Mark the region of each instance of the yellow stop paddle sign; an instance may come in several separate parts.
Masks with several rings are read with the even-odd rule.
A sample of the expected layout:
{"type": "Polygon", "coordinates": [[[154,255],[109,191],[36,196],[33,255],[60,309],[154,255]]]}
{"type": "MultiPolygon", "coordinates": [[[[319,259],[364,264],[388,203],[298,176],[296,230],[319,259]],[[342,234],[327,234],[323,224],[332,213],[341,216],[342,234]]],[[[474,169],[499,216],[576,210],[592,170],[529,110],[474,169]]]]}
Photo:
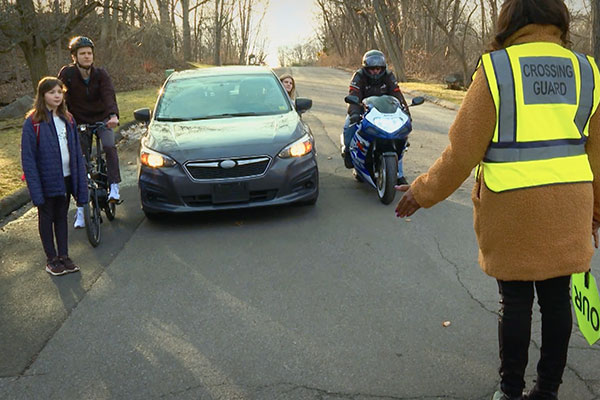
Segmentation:
{"type": "Polygon", "coordinates": [[[591,346],[600,338],[600,299],[595,279],[589,272],[572,274],[572,300],[579,327],[583,335],[591,346]]]}

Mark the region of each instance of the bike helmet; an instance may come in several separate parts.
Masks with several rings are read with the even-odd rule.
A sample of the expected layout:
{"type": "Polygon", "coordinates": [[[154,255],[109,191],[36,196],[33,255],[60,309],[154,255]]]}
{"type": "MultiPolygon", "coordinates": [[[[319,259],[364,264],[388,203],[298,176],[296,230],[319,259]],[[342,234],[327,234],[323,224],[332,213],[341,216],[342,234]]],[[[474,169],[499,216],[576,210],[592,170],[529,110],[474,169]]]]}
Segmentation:
{"type": "Polygon", "coordinates": [[[365,73],[368,78],[373,80],[377,80],[384,76],[386,69],[386,62],[385,55],[381,51],[377,50],[369,50],[363,55],[362,62],[362,66],[365,73]],[[375,67],[378,67],[382,69],[378,74],[374,75],[370,74],[368,70],[368,69],[375,67]]]}
{"type": "Polygon", "coordinates": [[[88,47],[92,48],[93,51],[94,47],[94,44],[92,40],[87,37],[83,36],[78,36],[73,38],[72,38],[69,44],[69,49],[71,53],[71,54],[75,54],[76,52],[79,48],[88,47]]]}

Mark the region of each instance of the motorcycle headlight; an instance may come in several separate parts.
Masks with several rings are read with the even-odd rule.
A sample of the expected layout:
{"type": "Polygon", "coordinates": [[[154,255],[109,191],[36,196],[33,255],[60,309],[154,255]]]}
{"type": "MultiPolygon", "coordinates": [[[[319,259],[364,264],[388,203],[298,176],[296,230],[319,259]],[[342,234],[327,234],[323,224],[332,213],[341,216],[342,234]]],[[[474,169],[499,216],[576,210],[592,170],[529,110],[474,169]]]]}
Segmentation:
{"type": "Polygon", "coordinates": [[[176,162],[172,158],[150,149],[143,146],[140,152],[140,160],[142,164],[151,168],[155,168],[172,167],[176,165],[176,162]]]}
{"type": "Polygon", "coordinates": [[[308,154],[312,151],[314,147],[313,138],[308,133],[299,139],[286,147],[277,155],[282,158],[301,157],[308,154]]]}

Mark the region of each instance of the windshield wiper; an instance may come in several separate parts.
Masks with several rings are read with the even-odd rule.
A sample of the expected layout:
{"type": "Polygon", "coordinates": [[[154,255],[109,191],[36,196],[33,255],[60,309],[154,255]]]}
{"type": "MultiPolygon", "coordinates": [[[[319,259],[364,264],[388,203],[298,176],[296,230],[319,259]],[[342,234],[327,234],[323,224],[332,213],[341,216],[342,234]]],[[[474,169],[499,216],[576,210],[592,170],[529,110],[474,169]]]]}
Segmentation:
{"type": "Polygon", "coordinates": [[[171,117],[157,117],[156,119],[157,121],[172,122],[190,121],[193,119],[189,118],[171,117]]]}
{"type": "Polygon", "coordinates": [[[263,115],[262,113],[252,112],[245,112],[243,113],[226,113],[214,115],[207,116],[203,117],[193,118],[193,120],[200,120],[211,119],[226,118],[235,117],[250,116],[263,115]]]}

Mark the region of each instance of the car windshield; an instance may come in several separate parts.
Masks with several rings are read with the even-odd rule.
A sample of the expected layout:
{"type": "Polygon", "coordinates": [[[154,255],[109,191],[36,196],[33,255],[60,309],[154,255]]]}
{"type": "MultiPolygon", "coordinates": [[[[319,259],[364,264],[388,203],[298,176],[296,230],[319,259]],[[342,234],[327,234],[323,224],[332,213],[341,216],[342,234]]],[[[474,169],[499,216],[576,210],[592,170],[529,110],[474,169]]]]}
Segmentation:
{"type": "Polygon", "coordinates": [[[395,113],[398,108],[400,107],[400,103],[398,99],[392,96],[386,95],[380,96],[373,96],[365,98],[363,101],[364,104],[373,106],[382,113],[395,113]]]}
{"type": "Polygon", "coordinates": [[[275,76],[265,75],[229,75],[196,77],[170,80],[166,85],[157,107],[155,118],[160,121],[180,121],[234,117],[241,116],[283,114],[290,111],[291,107],[280,84],[275,76]]]}

